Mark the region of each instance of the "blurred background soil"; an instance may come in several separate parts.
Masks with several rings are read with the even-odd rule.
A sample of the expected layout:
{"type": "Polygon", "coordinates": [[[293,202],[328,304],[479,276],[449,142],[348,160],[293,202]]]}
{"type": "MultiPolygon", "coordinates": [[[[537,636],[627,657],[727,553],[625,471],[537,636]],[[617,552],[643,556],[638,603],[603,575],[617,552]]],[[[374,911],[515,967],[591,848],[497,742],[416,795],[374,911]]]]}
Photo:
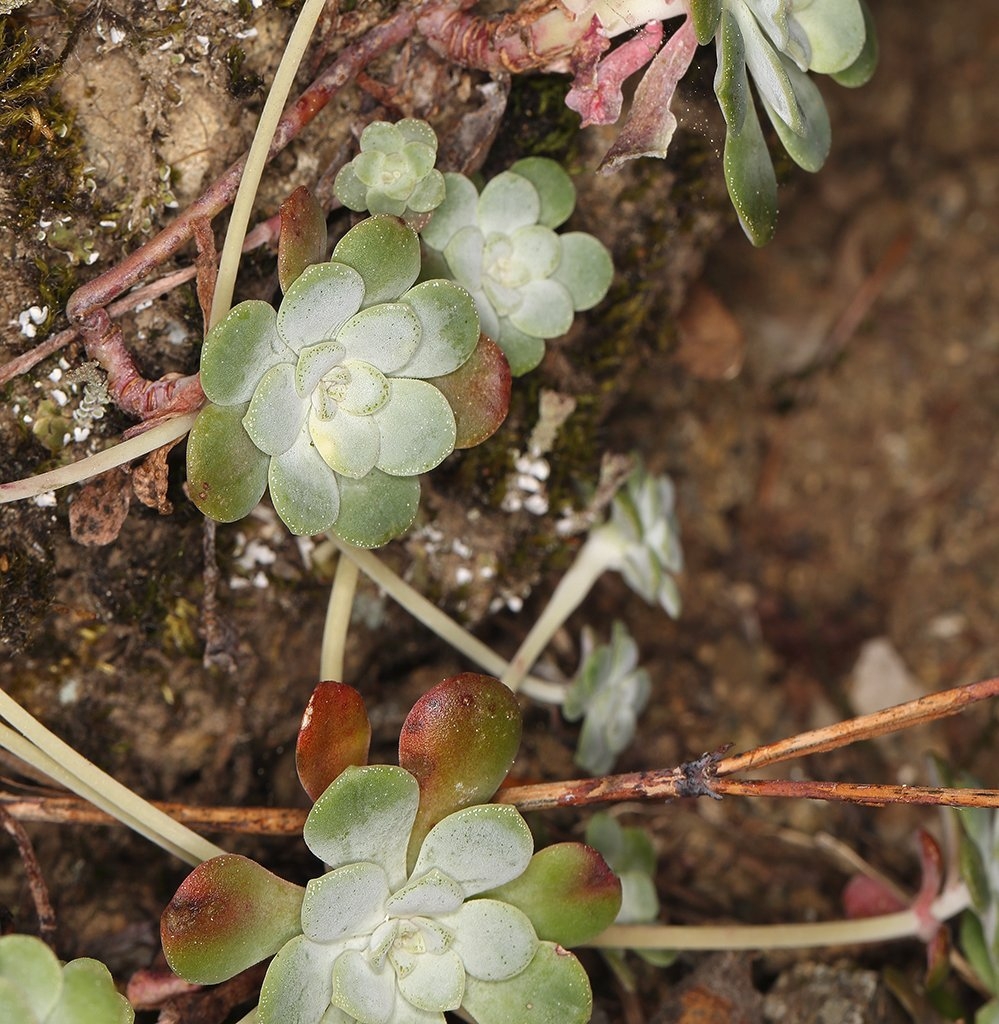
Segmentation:
{"type": "MultiPolygon", "coordinates": [[[[759,252],[746,242],[722,199],[719,116],[710,107],[711,55],[688,80],[673,159],[604,179],[590,173],[614,133],[587,130],[567,153],[581,194],[574,225],[594,231],[614,249],[619,276],[608,302],[552,349],[536,381],[523,381],[509,422],[483,451],[460,456],[427,482],[418,530],[385,557],[507,656],[538,614],[572,553],[553,538],[553,517],[500,508],[516,453],[525,450],[543,386],[578,402],[551,454],[550,510],[583,505],[603,452],[635,452],[676,481],[686,560],[680,621],[647,607],[614,576],[603,579],[546,656],[565,675],[575,671],[581,626],[608,640],[613,620],[626,620],[653,680],[654,697],[618,770],[670,766],[730,742],[737,750],[999,672],[995,625],[999,590],[999,141],[999,8],[990,0],[952,6],[873,2],[883,53],[875,80],[855,93],[821,82],[833,120],[833,155],[814,178],[783,164],[777,239],[759,252]]],[[[0,684],[80,750],[149,797],[212,804],[305,805],[292,765],[295,731],[315,678],[333,558],[323,545],[289,538],[267,509],[218,532],[218,620],[208,628],[222,655],[206,668],[202,521],[183,494],[179,451],[171,459],[168,515],[135,503],[112,544],[87,548],[70,539],[69,501],[0,507],[0,684]]],[[[68,123],[67,154],[53,171],[43,141],[32,168],[0,165],[0,231],[11,258],[0,271],[4,360],[28,349],[59,321],[57,303],[164,223],[247,146],[266,80],[294,14],[275,5],[136,5],[110,0],[83,23],[58,84],[68,123]],[[82,166],[91,188],[66,186],[82,166]]],[[[805,921],[841,916],[842,844],[912,891],[918,884],[915,829],[941,830],[934,810],[726,800],[616,807],[622,822],[649,828],[657,846],[664,919],[676,923],[805,921]]],[[[720,958],[684,955],[667,971],[634,961],[635,993],[588,953],[599,1022],[943,1021],[920,993],[925,951],[911,941],[878,947],[720,958]]],[[[62,956],[97,955],[123,980],[156,956],[158,915],[185,872],[177,862],[121,830],[31,826],[59,919],[62,956]]],[[[266,216],[295,185],[314,180],[345,151],[352,126],[415,109],[452,124],[486,106],[476,77],[434,65],[420,49],[371,71],[394,89],[350,90],[332,104],[306,142],[279,157],[259,201],[266,216]]],[[[364,692],[377,734],[372,760],[391,760],[400,722],[417,696],[441,677],[471,667],[365,584],[360,588],[347,677],[364,692]]],[[[790,765],[781,775],[845,781],[927,783],[929,751],[997,787],[996,707],[982,706],[938,725],[790,765]]],[[[84,454],[129,425],[110,408],[81,441],[47,452],[32,428],[59,386],[76,409],[84,388],[64,380],[86,358],[77,345],[3,388],[0,440],[5,481],[84,454]]],[[[148,375],[196,367],[200,314],[187,288],[126,321],[148,375]]],[[[514,774],[525,779],[572,778],[576,729],[545,707],[525,705],[525,740],[514,774]]],[[[544,89],[516,87],[488,169],[495,172],[527,143],[550,147],[564,123],[544,89]]],[[[312,869],[299,843],[225,836],[220,841],[300,880],[312,869]]],[[[83,6],[37,2],[17,22],[57,53],[83,6]]],[[[23,875],[11,850],[1,850],[0,899],[24,931],[34,926],[23,875]]],[[[238,298],[272,294],[273,257],[249,257],[238,298]]],[[[564,812],[533,822],[540,836],[580,837],[587,815],[564,812]]],[[[973,1009],[976,997],[955,984],[958,1004],[973,1009]]]]}

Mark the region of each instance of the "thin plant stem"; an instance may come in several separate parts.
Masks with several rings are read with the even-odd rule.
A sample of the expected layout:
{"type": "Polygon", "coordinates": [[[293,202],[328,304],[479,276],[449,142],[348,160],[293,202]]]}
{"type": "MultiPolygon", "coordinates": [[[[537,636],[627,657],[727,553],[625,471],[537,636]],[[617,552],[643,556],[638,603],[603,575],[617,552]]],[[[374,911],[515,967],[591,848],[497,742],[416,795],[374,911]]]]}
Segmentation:
{"type": "MultiPolygon", "coordinates": [[[[416,619],[484,670],[498,677],[508,670],[508,663],[487,645],[463,628],[403,580],[388,566],[371,552],[351,546],[331,535],[331,539],[344,556],[356,564],[366,575],[416,619]]],[[[528,677],[523,680],[522,691],[534,699],[547,703],[562,704],[566,687],[534,677],[528,677]]]]}
{"type": "Polygon", "coordinates": [[[40,494],[86,480],[139,458],[183,437],[190,431],[197,414],[188,413],[165,421],[136,436],[76,462],[42,474],[6,483],[0,483],[0,504],[36,497],[40,494]]]}
{"type": "Polygon", "coordinates": [[[0,807],[0,826],[15,840],[27,878],[30,895],[34,904],[39,926],[40,937],[52,948],[55,944],[57,925],[46,882],[30,839],[22,825],[11,815],[0,807]]]}
{"type": "Polygon", "coordinates": [[[357,564],[348,558],[341,556],[337,563],[325,620],[320,662],[320,681],[342,681],[344,677],[344,667],[347,636],[359,571],[357,564]]]}
{"type": "Polygon", "coordinates": [[[518,689],[537,658],[557,631],[581,603],[600,575],[620,560],[620,546],[613,541],[604,530],[596,530],[589,535],[569,569],[558,583],[546,607],[527,635],[500,680],[514,691],[518,689]]]}
{"type": "Polygon", "coordinates": [[[219,322],[230,309],[239,260],[254,201],[273,140],[296,75],[326,0],[306,0],[287,43],[264,105],[246,160],[235,199],[220,261],[219,272],[213,297],[209,329],[219,322]]]}
{"type": "Polygon", "coordinates": [[[93,764],[45,727],[0,688],[0,716],[8,721],[18,732],[3,728],[0,741],[6,748],[55,780],[101,808],[147,838],[189,863],[195,864],[225,852],[162,812],[93,764]]]}
{"type": "Polygon", "coordinates": [[[725,778],[711,780],[709,784],[711,791],[719,796],[732,796],[807,799],[849,803],[864,806],[884,806],[888,804],[914,804],[926,806],[970,807],[999,807],[999,792],[987,789],[965,788],[958,789],[890,784],[870,784],[801,780],[741,780],[725,778]]]}
{"type": "MultiPolygon", "coordinates": [[[[926,925],[912,909],[886,915],[852,920],[761,925],[728,924],[695,926],[639,925],[614,925],[584,945],[591,947],[606,948],[706,950],[791,949],[872,943],[907,938],[920,938],[926,925]]],[[[932,905],[931,914],[936,921],[946,920],[966,909],[969,904],[969,895],[965,885],[959,885],[939,896],[932,905]]]]}
{"type": "Polygon", "coordinates": [[[872,739],[885,734],[959,713],[970,704],[999,695],[999,676],[943,691],[866,715],[757,747],[747,752],[722,758],[716,763],[715,774],[719,777],[766,766],[802,756],[824,752],[862,740],[872,739]]]}

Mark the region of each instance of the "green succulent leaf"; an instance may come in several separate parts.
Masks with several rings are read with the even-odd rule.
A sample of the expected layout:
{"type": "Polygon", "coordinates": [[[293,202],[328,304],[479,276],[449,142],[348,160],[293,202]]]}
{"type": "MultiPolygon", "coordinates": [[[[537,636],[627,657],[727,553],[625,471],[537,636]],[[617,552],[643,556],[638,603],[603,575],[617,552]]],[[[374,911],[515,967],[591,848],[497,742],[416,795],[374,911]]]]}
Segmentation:
{"type": "Polygon", "coordinates": [[[419,504],[420,486],[418,478],[393,476],[374,469],[364,477],[356,480],[345,478],[340,480],[340,510],[336,521],[331,528],[338,537],[346,542],[362,548],[376,548],[405,532],[415,519],[419,504]]]}
{"type": "Polygon", "coordinates": [[[591,847],[578,843],[563,843],[548,847],[535,854],[524,873],[505,885],[490,891],[487,895],[520,908],[530,919],[539,937],[566,947],[578,945],[589,940],[612,924],[621,906],[622,894],[621,883],[601,854],[591,847]]]}
{"type": "Polygon", "coordinates": [[[512,381],[509,363],[498,345],[482,333],[474,352],[459,368],[444,376],[430,378],[429,382],[440,390],[448,402],[455,416],[456,428],[455,448],[460,449],[472,447],[484,441],[497,430],[506,417],[509,408],[512,381]]]}
{"type": "MultiPolygon", "coordinates": [[[[36,1020],[45,1021],[59,999],[63,982],[61,966],[54,953],[43,941],[34,936],[12,934],[0,937],[0,983],[6,980],[17,997],[27,1016],[20,1017],[16,1014],[8,1018],[11,1022],[36,1020]]],[[[0,1002],[0,1021],[4,1020],[3,1013],[6,999],[0,1002]]],[[[0,1001],[4,993],[0,989],[0,1001]]],[[[11,998],[11,1006],[16,1005],[11,998]]]]}
{"type": "Polygon", "coordinates": [[[13,980],[0,976],[0,1024],[38,1024],[39,1019],[35,1014],[25,995],[13,980]]]}
{"type": "Polygon", "coordinates": [[[820,92],[810,76],[800,71],[789,59],[781,57],[782,61],[795,95],[801,115],[801,130],[797,132],[791,129],[763,97],[764,107],[784,147],[793,160],[806,171],[817,172],[825,162],[831,146],[831,128],[828,113],[820,92]]]}
{"type": "Polygon", "coordinates": [[[358,862],[369,862],[383,868],[391,889],[398,888],[406,878],[406,847],[419,802],[419,787],[412,775],[403,769],[387,765],[347,766],[317,799],[306,821],[303,837],[310,850],[332,869],[358,862]]]}
{"type": "Polygon", "coordinates": [[[307,940],[304,935],[298,935],[282,947],[269,966],[261,990],[257,1015],[259,1024],[302,1024],[322,1021],[322,1024],[348,1024],[350,1019],[346,1017],[338,1018],[330,1007],[333,991],[332,970],[338,947],[322,945],[307,940]]]}
{"type": "Polygon", "coordinates": [[[808,38],[811,50],[810,69],[825,74],[841,72],[853,65],[864,49],[866,29],[864,12],[859,0],[811,0],[808,4],[795,8],[794,17],[808,38]]]}
{"type": "Polygon", "coordinates": [[[999,972],[994,962],[987,943],[980,918],[971,911],[967,911],[960,917],[959,928],[959,941],[961,948],[977,975],[989,990],[994,993],[999,993],[999,972]]]}
{"type": "Polygon", "coordinates": [[[402,726],[399,743],[399,763],[417,779],[420,787],[420,809],[413,831],[411,857],[418,850],[423,839],[432,827],[453,811],[489,800],[500,786],[515,758],[521,735],[521,710],[514,694],[496,679],[473,673],[464,673],[435,685],[417,701],[402,726]]]}
{"type": "Polygon", "coordinates": [[[434,869],[441,871],[460,886],[466,898],[498,887],[519,876],[530,863],[533,851],[533,838],[523,818],[515,808],[505,805],[485,804],[467,807],[450,814],[439,822],[428,832],[419,849],[412,872],[414,879],[434,869]]]}
{"type": "Polygon", "coordinates": [[[370,934],[384,920],[386,904],[391,894],[386,873],[380,865],[367,861],[360,861],[340,866],[311,881],[307,885],[301,913],[302,931],[310,940],[321,943],[332,943],[360,934],[370,934]]]}
{"type": "Polygon", "coordinates": [[[327,241],[327,228],[323,210],[315,196],[304,186],[299,186],[280,207],[280,229],[278,243],[278,277],[281,288],[284,293],[307,266],[324,261],[327,241]]]}
{"type": "Polygon", "coordinates": [[[353,268],[364,281],[364,308],[378,303],[395,301],[415,283],[420,269],[420,252],[419,241],[415,232],[394,216],[378,215],[366,219],[346,233],[334,249],[332,259],[353,268]]]}
{"type": "Polygon", "coordinates": [[[187,475],[193,501],[203,513],[220,522],[233,522],[246,516],[262,498],[267,483],[268,457],[258,449],[244,429],[241,421],[247,410],[247,404],[228,406],[210,404],[201,409],[187,440],[187,475]]]}
{"type": "MultiPolygon", "coordinates": [[[[377,424],[368,416],[357,416],[344,412],[340,412],[328,419],[310,415],[309,420],[310,437],[318,453],[327,466],[341,475],[340,484],[345,486],[348,480],[362,481],[372,472],[378,460],[381,439],[377,424]]],[[[341,508],[344,490],[341,486],[341,508]]]]}
{"type": "Polygon", "coordinates": [[[254,392],[247,411],[242,420],[243,427],[257,448],[268,455],[281,455],[293,445],[300,434],[305,421],[306,409],[299,396],[296,385],[296,367],[290,363],[278,363],[264,374],[254,392]]]}
{"type": "Polygon", "coordinates": [[[593,236],[582,232],[568,232],[559,236],[561,248],[561,260],[552,277],[566,288],[576,311],[587,310],[598,304],[606,295],[613,277],[613,263],[609,252],[603,244],[593,236]]]}
{"type": "Polygon", "coordinates": [[[480,980],[498,981],[518,974],[530,964],[538,948],[538,939],[530,920],[522,911],[508,903],[486,898],[477,898],[466,902],[452,914],[440,916],[441,923],[453,930],[455,938],[453,947],[468,974],[480,980]]]}
{"type": "Polygon", "coordinates": [[[277,315],[277,330],[296,357],[306,348],[332,339],[344,323],[359,310],[366,295],[364,278],[356,270],[342,262],[329,262],[306,267],[290,286],[284,297],[277,315]]]}
{"type": "Polygon", "coordinates": [[[462,1006],[479,1024],[586,1024],[592,1012],[592,995],[587,975],[579,961],[570,953],[553,943],[542,942],[528,967],[512,978],[502,981],[482,981],[471,976],[467,977],[462,1006]]]}
{"type": "Polygon", "coordinates": [[[402,296],[401,303],[411,307],[421,324],[423,341],[408,361],[399,370],[399,376],[421,378],[435,377],[450,373],[465,363],[475,349],[479,336],[479,322],[474,303],[466,290],[453,282],[446,280],[432,280],[418,284],[402,296]]]}
{"type": "Polygon", "coordinates": [[[859,87],[869,81],[876,69],[879,57],[879,47],[876,26],[869,7],[865,0],[860,0],[864,19],[865,36],[863,48],[852,64],[840,71],[834,72],[831,77],[840,85],[851,88],[859,87]]]}
{"type": "Polygon", "coordinates": [[[491,179],[482,190],[478,200],[477,218],[480,229],[487,240],[494,233],[508,235],[520,227],[538,223],[541,209],[541,200],[537,190],[531,182],[521,175],[505,172],[491,179]]]}
{"type": "Polygon", "coordinates": [[[110,972],[102,963],[87,957],[70,961],[63,969],[63,983],[59,998],[50,1018],[54,1024],[129,1024],[134,1020],[134,1011],[126,999],[116,991],[110,972]]]}
{"type": "Polygon", "coordinates": [[[533,184],[537,192],[541,205],[537,223],[551,228],[557,227],[568,219],[574,209],[576,200],[576,191],[571,179],[565,171],[556,161],[542,157],[529,157],[516,162],[509,168],[510,172],[525,178],[533,184]]]}
{"type": "Polygon", "coordinates": [[[161,939],[164,953],[172,970],[186,980],[200,984],[216,984],[231,977],[274,953],[301,930],[300,917],[304,890],[274,875],[255,862],[242,856],[227,854],[199,864],[182,884],[161,917],[161,939]]]}
{"type": "Polygon", "coordinates": [[[345,207],[355,212],[363,212],[367,210],[368,186],[360,180],[352,163],[348,163],[339,170],[334,180],[333,191],[345,207]]]}
{"type": "Polygon", "coordinates": [[[371,734],[371,728],[362,697],[354,687],[335,681],[325,681],[318,684],[311,696],[303,717],[296,744],[296,768],[303,787],[314,802],[347,766],[354,765],[361,766],[367,763],[371,734]]]}
{"type": "Polygon", "coordinates": [[[407,205],[410,210],[416,213],[429,213],[437,208],[444,200],[446,193],[445,181],[442,173],[435,169],[430,171],[419,181],[408,198],[407,205]]]}
{"type": "Polygon", "coordinates": [[[476,213],[479,196],[474,184],[463,175],[449,172],[444,174],[446,194],[443,203],[435,209],[431,221],[422,229],[421,234],[426,244],[436,250],[443,251],[453,236],[462,228],[476,223],[476,213]]]}
{"type": "Polygon", "coordinates": [[[705,45],[714,38],[721,15],[723,0],[690,0],[689,6],[698,44],[705,45]]]}
{"type": "Polygon", "coordinates": [[[306,426],[288,451],[271,459],[268,472],[268,485],[275,510],[292,533],[299,536],[313,536],[324,532],[330,528],[338,516],[340,504],[340,493],[337,478],[319,453],[306,426]]]}
{"type": "Polygon", "coordinates": [[[291,356],[277,330],[277,316],[273,307],[263,301],[249,300],[236,305],[206,336],[201,355],[201,383],[207,399],[221,405],[243,404],[249,401],[260,378],[268,369],[291,356]]]}
{"type": "Polygon", "coordinates": [[[393,378],[390,399],[371,416],[380,431],[381,440],[377,466],[382,472],[395,476],[410,477],[433,469],[454,450],[456,427],[453,413],[444,395],[427,381],[402,378],[393,378]]]}
{"type": "Polygon", "coordinates": [[[515,327],[508,318],[504,318],[499,324],[497,340],[507,358],[512,376],[519,377],[535,368],[542,362],[545,352],[545,342],[543,338],[527,334],[515,327]]]}
{"type": "Polygon", "coordinates": [[[793,132],[800,133],[803,129],[803,121],[793,89],[779,54],[764,33],[752,12],[742,3],[738,3],[729,8],[740,31],[745,62],[761,96],[777,115],[793,132]]]}

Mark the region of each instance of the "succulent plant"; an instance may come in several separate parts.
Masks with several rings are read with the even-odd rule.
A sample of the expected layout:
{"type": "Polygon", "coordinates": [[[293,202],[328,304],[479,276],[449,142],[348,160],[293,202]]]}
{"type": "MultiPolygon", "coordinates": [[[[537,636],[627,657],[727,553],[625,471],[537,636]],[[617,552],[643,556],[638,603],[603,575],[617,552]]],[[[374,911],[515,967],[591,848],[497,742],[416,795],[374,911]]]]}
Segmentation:
{"type": "Polygon", "coordinates": [[[502,422],[509,396],[509,376],[501,357],[480,339],[478,320],[471,297],[456,283],[438,279],[415,284],[421,266],[418,236],[397,218],[385,215],[366,219],[340,239],[329,262],[313,263],[318,246],[312,218],[305,214],[296,225],[297,243],[283,245],[279,273],[286,292],[278,310],[258,299],[240,303],[206,336],[201,359],[201,382],[209,402],[197,417],[188,444],[188,477],[194,502],[208,515],[224,523],[245,517],[269,487],[275,509],[294,534],[313,534],[332,529],[347,542],[366,547],[377,546],[406,530],[416,514],[420,490],[418,475],[435,467],[455,448],[477,443],[502,422]],[[458,370],[461,388],[448,378],[458,370]]]}
{"type": "Polygon", "coordinates": [[[651,684],[647,671],[638,668],[638,647],[622,622],[614,622],[611,643],[595,647],[592,631],[584,629],[582,663],[572,686],[565,696],[562,712],[569,721],[583,720],[574,762],[594,775],[605,774],[611,770],[618,755],[628,746],[634,735],[638,716],[647,704],[651,691],[651,684]]]}
{"type": "Polygon", "coordinates": [[[612,921],[620,905],[620,884],[596,851],[575,842],[534,852],[530,831],[515,807],[483,804],[503,780],[520,740],[520,711],[513,694],[494,679],[468,674],[444,682],[424,695],[407,717],[400,739],[400,766],[363,766],[371,731],[358,693],[340,683],[321,683],[303,720],[297,751],[299,774],[308,792],[318,797],[305,825],[305,842],[328,869],[302,890],[243,857],[228,855],[204,862],[187,878],[162,917],[162,939],[168,962],[181,977],[200,983],[216,983],[276,952],[264,980],[258,1012],[259,1024],[444,1024],[444,1012],[460,1008],[481,1024],[500,1024],[514,1019],[515,1007],[533,1006],[530,1019],[541,1024],[580,1024],[589,1019],[592,995],[580,962],[561,948],[593,936],[612,921]]]}
{"type": "Polygon", "coordinates": [[[344,205],[353,211],[392,214],[408,220],[419,220],[440,205],[446,195],[443,175],[435,167],[438,144],[436,134],[426,121],[408,118],[395,123],[379,121],[369,124],[360,136],[360,153],[339,171],[334,182],[334,192],[344,205]]]}
{"type": "Polygon", "coordinates": [[[695,20],[701,42],[714,36],[719,57],[714,89],[726,121],[724,164],[727,187],[744,229],[755,245],[763,244],[772,237],[776,219],[776,176],[750,93],[749,78],[755,83],[759,98],[786,151],[804,170],[818,171],[828,155],[831,139],[830,123],[823,99],[808,71],[829,74],[841,84],[856,86],[868,80],[877,62],[877,46],[873,22],[863,0],[694,0],[695,20]]]}
{"type": "Polygon", "coordinates": [[[134,1011],[126,999],[116,991],[111,975],[103,964],[93,959],[81,958],[62,965],[44,941],[33,936],[12,934],[0,937],[0,1019],[11,1024],[131,1024],[134,1020],[134,1011]]]}
{"type": "Polygon", "coordinates": [[[567,219],[575,206],[575,189],[569,176],[554,160],[527,157],[487,183],[480,195],[472,181],[460,174],[445,174],[447,197],[421,232],[435,271],[462,284],[473,297],[484,332],[502,348],[516,377],[536,367],[544,356],[545,340],[568,332],[576,311],[590,309],[606,295],[614,271],[608,250],[594,237],[581,231],[558,234],[553,230],[567,219]]]}

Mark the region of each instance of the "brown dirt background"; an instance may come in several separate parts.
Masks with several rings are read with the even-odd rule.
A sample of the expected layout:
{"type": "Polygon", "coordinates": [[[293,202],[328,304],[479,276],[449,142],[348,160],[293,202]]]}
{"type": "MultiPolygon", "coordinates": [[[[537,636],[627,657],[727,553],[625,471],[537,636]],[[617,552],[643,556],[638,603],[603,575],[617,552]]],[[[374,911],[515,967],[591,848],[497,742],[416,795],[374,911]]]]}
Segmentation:
{"type": "MultiPolygon", "coordinates": [[[[603,451],[634,451],[676,480],[686,559],[683,617],[675,624],[607,577],[552,646],[551,660],[571,674],[582,624],[607,637],[614,617],[626,619],[654,680],[654,697],[619,770],[672,765],[728,742],[741,749],[886,703],[997,674],[999,511],[996,450],[999,366],[999,88],[999,9],[989,0],[947,6],[873,2],[883,53],[875,80],[855,93],[823,83],[835,130],[831,160],[815,178],[784,166],[777,240],[753,251],[719,200],[718,119],[707,111],[711,58],[691,80],[674,162],[631,168],[623,180],[589,175],[610,135],[585,131],[571,161],[581,195],[576,221],[612,245],[620,273],[612,298],[545,361],[541,384],[579,396],[583,428],[565,431],[553,454],[553,496],[581,501],[603,451]],[[856,672],[863,645],[881,638],[906,671],[856,672]]],[[[0,507],[0,683],[84,753],[150,797],[204,803],[302,805],[291,754],[299,716],[314,682],[331,565],[326,553],[290,540],[265,513],[219,531],[220,608],[237,671],[202,665],[202,524],[171,473],[172,514],[162,517],[136,504],[114,544],[88,549],[70,542],[65,495],[54,508],[0,507]]],[[[93,275],[172,215],[160,168],[174,167],[169,189],[181,207],[247,145],[261,96],[233,97],[221,51],[240,42],[251,70],[266,76],[292,16],[269,5],[243,19],[233,5],[191,3],[166,50],[157,41],[177,12],[107,2],[103,24],[142,25],[142,45],[113,45],[88,23],[66,67],[61,88],[85,143],[95,189],[75,199],[73,229],[101,252],[93,275]],[[110,209],[120,227],[101,234],[110,209]]],[[[941,830],[937,812],[735,800],[617,808],[623,822],[647,826],[656,840],[664,918],[674,922],[811,920],[838,917],[845,874],[821,837],[830,835],[912,890],[918,882],[914,829],[941,830]]],[[[629,993],[588,953],[598,1022],[943,1021],[920,993],[924,951],[913,943],[730,959],[685,955],[665,972],[633,962],[638,992],[629,993]]],[[[552,543],[550,519],[497,511],[511,450],[523,448],[536,415],[537,384],[526,386],[509,422],[481,457],[462,456],[428,486],[421,530],[387,555],[421,587],[508,655],[542,607],[568,557],[552,543]],[[477,572],[473,586],[459,585],[461,566],[477,572]],[[523,598],[523,611],[488,607],[523,598]]],[[[123,980],[155,956],[158,913],[184,874],[179,864],[122,830],[31,826],[59,918],[61,955],[97,955],[123,980]]],[[[415,697],[440,677],[470,667],[366,586],[361,589],[347,672],[367,698],[377,732],[373,760],[390,759],[397,730],[415,697]]],[[[925,782],[929,749],[997,787],[996,708],[982,707],[936,727],[796,764],[784,774],[833,780],[925,782]]],[[[0,171],[0,227],[10,259],[0,273],[0,312],[6,357],[28,349],[16,315],[40,300],[35,258],[56,259],[19,221],[9,167],[0,171]]],[[[270,213],[287,189],[322,172],[375,101],[348,90],[310,131],[312,140],[279,157],[259,202],[270,213]]],[[[198,316],[190,292],[174,295],[128,321],[148,374],[191,369],[197,360],[198,316]]],[[[394,102],[449,119],[475,108],[477,78],[430,65],[423,50],[371,72],[404,92],[394,102]]],[[[52,388],[53,359],[4,389],[0,436],[5,480],[52,464],[23,419],[52,388]]],[[[542,707],[526,707],[524,747],[514,772],[528,778],[571,778],[575,730],[542,707]]],[[[297,878],[311,871],[298,843],[225,838],[222,842],[297,878]]],[[[22,930],[34,927],[22,873],[5,849],[0,898],[22,930]]],[[[24,16],[57,51],[70,14],[39,1],[24,16]]],[[[238,298],[268,292],[273,262],[251,256],[238,298]]],[[[554,838],[580,835],[586,815],[562,813],[531,824],[554,838]]],[[[497,152],[508,146],[527,129],[511,118],[502,127],[497,152]]],[[[110,412],[94,435],[112,437],[128,424],[110,412]]],[[[976,998],[955,983],[953,993],[969,1009],[976,998]]]]}

